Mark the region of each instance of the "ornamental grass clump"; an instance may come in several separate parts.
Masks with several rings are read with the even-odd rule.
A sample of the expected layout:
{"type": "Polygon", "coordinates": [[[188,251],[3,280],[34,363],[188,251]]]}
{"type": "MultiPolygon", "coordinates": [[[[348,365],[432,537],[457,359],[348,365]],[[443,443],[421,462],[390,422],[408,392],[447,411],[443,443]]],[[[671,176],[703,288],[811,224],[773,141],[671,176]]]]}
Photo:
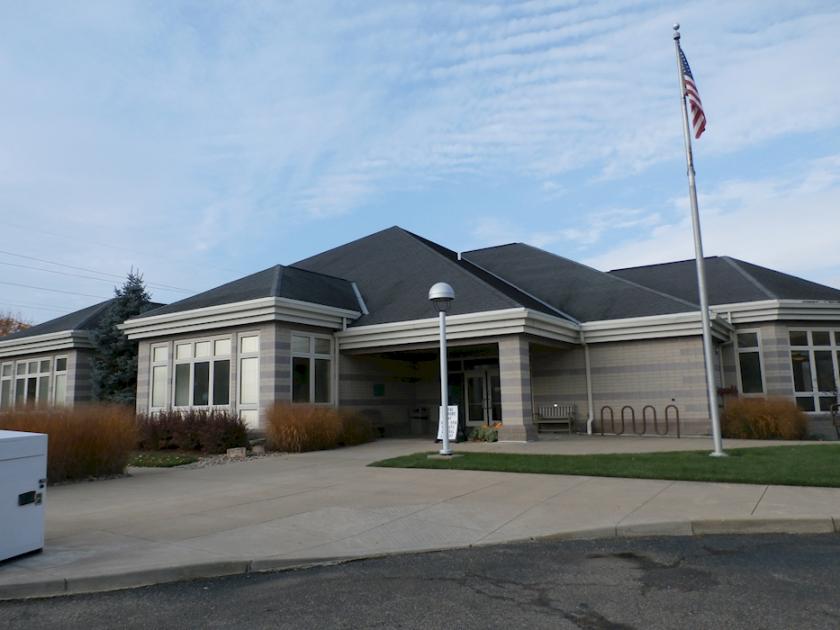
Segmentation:
{"type": "Polygon", "coordinates": [[[121,474],[125,469],[136,443],[137,437],[133,411],[130,407],[114,404],[90,404],[71,407],[53,407],[49,408],[29,407],[0,412],[0,429],[48,434],[47,478],[49,483],[121,474]]]}
{"type": "Polygon", "coordinates": [[[358,414],[322,405],[278,403],[274,405],[266,414],[266,444],[269,449],[285,452],[301,452],[331,449],[341,446],[357,445],[374,439],[374,429],[371,421],[358,414]]]}
{"type": "Polygon", "coordinates": [[[176,410],[158,412],[154,414],[144,414],[137,417],[138,436],[137,445],[138,450],[149,450],[153,451],[174,449],[186,451],[195,451],[210,454],[223,454],[230,448],[243,447],[248,445],[247,427],[241,418],[225,410],[176,410]]]}
{"type": "Polygon", "coordinates": [[[728,438],[800,440],[806,438],[808,422],[806,414],[793,402],[782,398],[740,398],[728,402],[722,419],[722,428],[723,436],[728,438]]]}

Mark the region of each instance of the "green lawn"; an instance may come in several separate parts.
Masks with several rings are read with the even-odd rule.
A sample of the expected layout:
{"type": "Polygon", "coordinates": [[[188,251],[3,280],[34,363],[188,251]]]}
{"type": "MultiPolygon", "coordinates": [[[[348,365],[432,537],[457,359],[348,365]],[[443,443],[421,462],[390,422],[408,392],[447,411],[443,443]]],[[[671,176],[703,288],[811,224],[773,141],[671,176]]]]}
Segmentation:
{"type": "Polygon", "coordinates": [[[559,455],[534,455],[466,452],[449,460],[429,459],[424,452],[375,462],[370,466],[401,468],[447,469],[635,478],[808,486],[840,487],[840,445],[792,445],[728,450],[729,458],[711,458],[706,451],[670,452],[639,454],[559,455]]]}
{"type": "Polygon", "coordinates": [[[195,454],[176,451],[136,451],[132,456],[128,465],[136,467],[174,467],[193,463],[199,460],[195,454]]]}

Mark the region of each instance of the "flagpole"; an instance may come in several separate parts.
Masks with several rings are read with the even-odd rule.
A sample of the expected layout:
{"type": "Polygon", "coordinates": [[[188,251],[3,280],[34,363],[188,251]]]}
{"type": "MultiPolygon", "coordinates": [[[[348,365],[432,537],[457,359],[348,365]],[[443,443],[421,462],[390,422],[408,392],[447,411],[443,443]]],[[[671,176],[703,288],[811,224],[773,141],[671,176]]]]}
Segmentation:
{"type": "Polygon", "coordinates": [[[683,128],[691,211],[702,324],[704,358],[708,398],[714,446],[714,450],[710,455],[718,457],[727,455],[722,448],[720,422],[714,374],[714,360],[705,273],[705,268],[695,178],[695,173],[687,105],[685,82],[680,55],[680,39],[679,24],[675,24],[673,37],[675,46],[676,58],[681,91],[681,103],[683,118],[683,128]]]}

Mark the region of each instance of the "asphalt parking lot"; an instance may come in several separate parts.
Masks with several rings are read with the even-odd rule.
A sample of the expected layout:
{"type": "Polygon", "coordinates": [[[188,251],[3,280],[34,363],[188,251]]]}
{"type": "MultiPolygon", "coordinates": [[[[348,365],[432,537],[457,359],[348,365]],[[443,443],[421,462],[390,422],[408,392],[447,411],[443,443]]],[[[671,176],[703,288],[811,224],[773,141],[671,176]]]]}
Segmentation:
{"type": "Polygon", "coordinates": [[[520,543],[420,554],[407,554],[299,570],[186,582],[98,594],[0,603],[0,628],[76,628],[103,629],[229,627],[270,628],[572,628],[584,629],[673,628],[840,628],[840,535],[806,536],[715,536],[520,543]]]}

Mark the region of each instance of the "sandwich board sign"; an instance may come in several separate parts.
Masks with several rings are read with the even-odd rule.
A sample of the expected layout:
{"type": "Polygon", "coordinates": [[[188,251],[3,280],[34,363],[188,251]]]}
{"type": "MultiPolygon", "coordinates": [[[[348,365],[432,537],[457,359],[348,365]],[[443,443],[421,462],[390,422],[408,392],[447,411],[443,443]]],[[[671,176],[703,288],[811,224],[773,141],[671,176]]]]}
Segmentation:
{"type": "MultiPolygon", "coordinates": [[[[451,441],[456,441],[458,429],[458,405],[450,405],[448,408],[448,439],[451,441]]],[[[444,427],[443,406],[439,406],[439,423],[437,437],[438,441],[443,439],[444,427]]]]}

